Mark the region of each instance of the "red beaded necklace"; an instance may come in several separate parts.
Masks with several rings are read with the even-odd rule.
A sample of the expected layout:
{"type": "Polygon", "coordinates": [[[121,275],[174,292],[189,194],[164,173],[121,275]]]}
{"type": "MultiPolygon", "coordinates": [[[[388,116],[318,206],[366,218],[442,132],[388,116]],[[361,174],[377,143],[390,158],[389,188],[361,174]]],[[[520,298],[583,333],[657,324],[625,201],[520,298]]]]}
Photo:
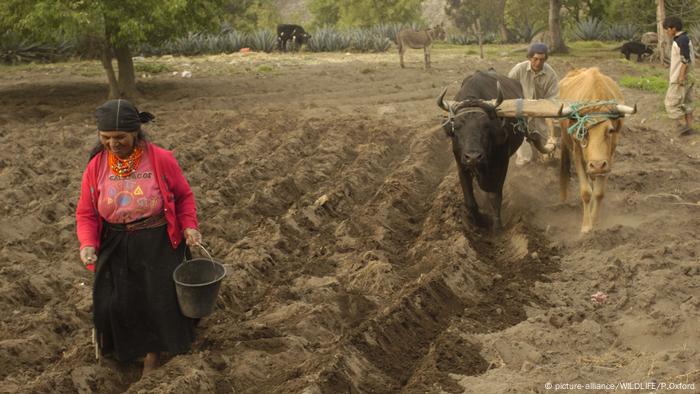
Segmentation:
{"type": "Polygon", "coordinates": [[[136,147],[130,155],[125,159],[121,159],[115,154],[110,151],[108,153],[108,160],[112,173],[120,177],[127,177],[133,173],[137,169],[141,159],[142,155],[142,148],[136,147]]]}

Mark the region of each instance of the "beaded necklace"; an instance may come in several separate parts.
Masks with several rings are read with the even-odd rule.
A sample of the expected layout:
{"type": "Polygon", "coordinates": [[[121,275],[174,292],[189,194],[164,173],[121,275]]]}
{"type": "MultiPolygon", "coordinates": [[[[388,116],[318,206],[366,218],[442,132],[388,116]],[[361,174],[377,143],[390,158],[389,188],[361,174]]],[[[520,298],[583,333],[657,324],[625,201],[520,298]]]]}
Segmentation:
{"type": "Polygon", "coordinates": [[[130,155],[125,159],[121,159],[115,154],[110,151],[108,153],[108,160],[110,168],[113,174],[120,177],[127,177],[133,173],[137,169],[141,159],[142,155],[142,150],[140,147],[136,147],[130,155]]]}

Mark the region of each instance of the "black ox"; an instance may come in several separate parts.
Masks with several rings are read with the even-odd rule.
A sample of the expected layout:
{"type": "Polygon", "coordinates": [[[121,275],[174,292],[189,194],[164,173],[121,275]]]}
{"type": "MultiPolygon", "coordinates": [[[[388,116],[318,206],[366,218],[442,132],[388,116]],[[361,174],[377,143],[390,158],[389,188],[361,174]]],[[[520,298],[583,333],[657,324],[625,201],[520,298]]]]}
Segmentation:
{"type": "Polygon", "coordinates": [[[453,151],[458,169],[459,177],[469,220],[473,223],[482,226],[490,225],[493,231],[502,227],[500,214],[503,187],[507,172],[510,156],[514,154],[523,142],[524,134],[517,130],[515,117],[497,117],[496,108],[505,99],[523,98],[522,87],[518,81],[490,72],[478,71],[463,81],[461,88],[455,97],[455,103],[449,103],[444,100],[445,90],[438,99],[438,105],[449,114],[448,120],[443,125],[444,130],[451,139],[453,151]],[[485,194],[491,209],[491,217],[480,212],[474,196],[473,184],[474,180],[485,194]]]}
{"type": "Polygon", "coordinates": [[[307,43],[311,36],[305,32],[304,28],[298,25],[292,24],[277,24],[277,34],[278,46],[281,51],[287,51],[287,43],[289,40],[292,44],[292,50],[299,49],[301,45],[307,43]]]}

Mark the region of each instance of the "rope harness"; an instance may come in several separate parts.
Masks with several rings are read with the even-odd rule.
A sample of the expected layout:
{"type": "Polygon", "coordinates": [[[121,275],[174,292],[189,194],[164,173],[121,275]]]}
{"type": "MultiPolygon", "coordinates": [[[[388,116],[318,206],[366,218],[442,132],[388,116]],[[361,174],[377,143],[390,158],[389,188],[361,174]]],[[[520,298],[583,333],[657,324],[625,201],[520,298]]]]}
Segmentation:
{"type": "MultiPolygon", "coordinates": [[[[580,141],[585,140],[589,128],[608,119],[618,119],[623,115],[613,112],[591,112],[582,114],[580,111],[588,108],[618,104],[613,100],[604,100],[570,104],[572,113],[565,117],[575,121],[572,125],[567,128],[567,133],[580,141]]],[[[528,127],[528,122],[523,113],[523,99],[516,99],[516,112],[515,116],[516,122],[513,127],[513,130],[522,134],[526,137],[530,135],[528,127]]],[[[449,124],[453,133],[455,132],[454,119],[461,114],[472,112],[486,112],[483,108],[467,107],[458,108],[456,112],[450,105],[448,113],[448,119],[442,124],[443,128],[449,124]]]]}
{"type": "Polygon", "coordinates": [[[613,100],[605,100],[607,101],[588,102],[571,104],[572,114],[567,117],[576,121],[573,124],[567,128],[567,133],[580,141],[582,141],[586,138],[589,128],[607,119],[618,119],[622,116],[618,113],[604,112],[594,112],[581,114],[580,111],[587,108],[605,105],[616,105],[617,103],[613,100]]]}

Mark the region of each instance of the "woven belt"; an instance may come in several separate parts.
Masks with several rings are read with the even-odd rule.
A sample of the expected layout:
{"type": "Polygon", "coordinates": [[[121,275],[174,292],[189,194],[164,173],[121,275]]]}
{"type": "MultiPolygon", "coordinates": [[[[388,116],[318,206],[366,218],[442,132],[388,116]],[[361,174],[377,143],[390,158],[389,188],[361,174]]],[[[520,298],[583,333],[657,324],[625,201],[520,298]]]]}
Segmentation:
{"type": "Polygon", "coordinates": [[[159,213],[159,214],[136,221],[130,223],[122,224],[108,223],[109,227],[119,231],[128,231],[130,232],[139,230],[155,228],[160,227],[167,224],[167,221],[163,212],[159,213]]]}

